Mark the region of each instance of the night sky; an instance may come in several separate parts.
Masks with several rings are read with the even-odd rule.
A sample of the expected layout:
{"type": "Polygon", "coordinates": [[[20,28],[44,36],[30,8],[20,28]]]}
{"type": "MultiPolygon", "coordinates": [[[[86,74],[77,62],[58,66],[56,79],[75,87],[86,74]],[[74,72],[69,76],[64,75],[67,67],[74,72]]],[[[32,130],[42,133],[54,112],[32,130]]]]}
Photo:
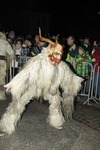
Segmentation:
{"type": "MultiPolygon", "coordinates": [[[[46,13],[51,15],[51,27],[52,33],[58,34],[57,33],[61,34],[66,37],[67,36],[71,34],[72,34],[78,37],[88,36],[96,38],[99,38],[100,32],[100,16],[98,13],[100,10],[99,4],[98,0],[93,1],[89,0],[85,0],[67,1],[46,1],[30,0],[26,0],[22,1],[16,0],[18,1],[9,2],[11,1],[3,1],[3,3],[0,7],[0,8],[5,9],[5,12],[8,18],[9,18],[9,14],[7,14],[7,10],[10,9],[11,9],[13,13],[13,9],[16,9],[17,13],[17,18],[18,16],[18,10],[28,11],[35,12],[39,12],[46,13]]],[[[17,19],[16,18],[15,24],[17,23],[17,19]]],[[[2,14],[2,20],[4,19],[2,14]]],[[[15,17],[16,17],[15,13],[14,16],[15,17]]],[[[1,14],[0,16],[1,18],[1,14]]],[[[7,24],[6,25],[7,27],[7,24]]]]}

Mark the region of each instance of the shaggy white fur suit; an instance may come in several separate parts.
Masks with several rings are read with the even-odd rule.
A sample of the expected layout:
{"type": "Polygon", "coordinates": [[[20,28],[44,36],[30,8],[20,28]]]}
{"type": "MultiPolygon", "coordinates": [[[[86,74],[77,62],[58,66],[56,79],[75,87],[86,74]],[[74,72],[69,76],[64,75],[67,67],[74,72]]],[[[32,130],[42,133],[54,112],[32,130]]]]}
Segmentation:
{"type": "Polygon", "coordinates": [[[6,92],[10,92],[12,96],[12,101],[9,105],[6,111],[3,115],[0,121],[0,130],[1,136],[7,134],[12,134],[15,130],[18,120],[20,119],[22,114],[25,109],[25,106],[29,103],[32,98],[38,98],[42,97],[49,102],[49,114],[47,120],[48,123],[52,126],[58,129],[62,129],[63,123],[65,122],[65,118],[72,118],[72,114],[74,109],[74,98],[77,94],[81,87],[81,83],[83,80],[82,78],[78,76],[72,71],[67,63],[62,61],[58,64],[52,64],[49,59],[47,50],[48,51],[49,45],[48,47],[43,49],[41,53],[36,56],[29,59],[25,65],[22,69],[9,83],[4,86],[6,90],[6,92]],[[59,89],[62,89],[62,93],[61,93],[59,89]]]}

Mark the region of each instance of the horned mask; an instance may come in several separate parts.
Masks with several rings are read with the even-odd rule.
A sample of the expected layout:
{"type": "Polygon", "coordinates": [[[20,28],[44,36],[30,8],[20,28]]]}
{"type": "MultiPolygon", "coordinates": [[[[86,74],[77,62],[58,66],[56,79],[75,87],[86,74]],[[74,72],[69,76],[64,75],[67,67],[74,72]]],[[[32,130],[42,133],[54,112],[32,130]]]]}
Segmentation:
{"type": "Polygon", "coordinates": [[[55,64],[59,64],[61,60],[63,52],[63,49],[62,44],[61,46],[58,42],[58,37],[59,35],[56,36],[56,38],[55,42],[54,42],[48,38],[45,38],[41,36],[41,30],[39,27],[39,34],[41,42],[42,41],[44,41],[50,44],[49,45],[47,48],[48,56],[51,62],[51,63],[55,64]]]}

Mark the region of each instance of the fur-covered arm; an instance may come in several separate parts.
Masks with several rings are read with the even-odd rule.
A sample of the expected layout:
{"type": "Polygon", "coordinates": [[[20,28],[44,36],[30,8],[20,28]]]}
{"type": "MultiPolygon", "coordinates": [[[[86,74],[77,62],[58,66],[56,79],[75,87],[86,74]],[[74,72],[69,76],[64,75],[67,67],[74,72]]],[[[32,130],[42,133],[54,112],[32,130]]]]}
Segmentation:
{"type": "Polygon", "coordinates": [[[63,102],[62,100],[63,112],[64,114],[67,119],[70,118],[72,118],[72,114],[74,109],[74,99],[77,95],[79,90],[80,90],[81,86],[81,82],[83,81],[83,78],[80,77],[73,73],[72,69],[71,71],[68,65],[63,63],[62,65],[64,70],[63,79],[63,80],[60,85],[60,86],[62,90],[62,94],[63,102]]]}

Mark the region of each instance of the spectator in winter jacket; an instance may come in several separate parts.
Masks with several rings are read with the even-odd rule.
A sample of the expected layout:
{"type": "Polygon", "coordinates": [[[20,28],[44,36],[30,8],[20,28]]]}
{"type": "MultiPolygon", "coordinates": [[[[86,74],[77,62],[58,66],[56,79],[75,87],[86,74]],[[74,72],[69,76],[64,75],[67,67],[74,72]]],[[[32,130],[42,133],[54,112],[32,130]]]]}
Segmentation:
{"type": "Polygon", "coordinates": [[[78,75],[84,77],[88,77],[89,73],[89,67],[88,63],[91,63],[92,62],[92,58],[88,52],[87,50],[86,52],[86,47],[84,45],[80,45],[82,46],[79,46],[79,49],[78,54],[75,55],[75,61],[77,65],[76,66],[76,71],[78,75]]]}
{"type": "Polygon", "coordinates": [[[67,39],[67,45],[69,46],[68,51],[68,52],[67,56],[66,61],[69,61],[74,60],[75,56],[75,55],[77,52],[78,48],[75,43],[75,37],[73,36],[69,36],[67,39]]]}
{"type": "Polygon", "coordinates": [[[67,38],[67,42],[68,50],[66,60],[67,62],[71,62],[70,63],[73,67],[74,70],[75,68],[75,63],[74,59],[75,61],[75,56],[78,52],[78,47],[75,42],[75,37],[74,36],[70,36],[67,38]]]}
{"type": "Polygon", "coordinates": [[[90,55],[91,55],[91,54],[93,47],[90,41],[90,38],[89,37],[85,37],[83,40],[83,45],[86,46],[86,49],[90,55]]]}
{"type": "Polygon", "coordinates": [[[94,49],[92,51],[93,62],[92,63],[94,70],[94,84],[93,85],[94,93],[96,96],[100,96],[100,40],[96,40],[95,43],[94,49]]]}

